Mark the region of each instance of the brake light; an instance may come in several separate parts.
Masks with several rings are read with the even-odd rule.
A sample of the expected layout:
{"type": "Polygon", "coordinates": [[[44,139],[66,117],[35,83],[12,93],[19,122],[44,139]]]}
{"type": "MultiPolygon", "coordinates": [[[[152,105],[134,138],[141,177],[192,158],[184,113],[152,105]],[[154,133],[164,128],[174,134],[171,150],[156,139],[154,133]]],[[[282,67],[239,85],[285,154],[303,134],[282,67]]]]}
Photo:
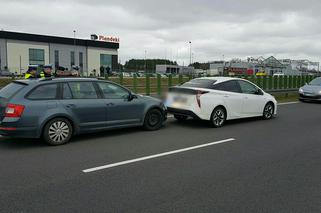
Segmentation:
{"type": "Polygon", "coordinates": [[[204,94],[209,93],[206,91],[197,91],[196,97],[198,106],[201,108],[201,104],[200,97],[204,94]]]}
{"type": "Polygon", "coordinates": [[[7,104],[5,112],[5,117],[17,118],[21,117],[25,108],[25,106],[21,105],[11,104],[7,104]]]}

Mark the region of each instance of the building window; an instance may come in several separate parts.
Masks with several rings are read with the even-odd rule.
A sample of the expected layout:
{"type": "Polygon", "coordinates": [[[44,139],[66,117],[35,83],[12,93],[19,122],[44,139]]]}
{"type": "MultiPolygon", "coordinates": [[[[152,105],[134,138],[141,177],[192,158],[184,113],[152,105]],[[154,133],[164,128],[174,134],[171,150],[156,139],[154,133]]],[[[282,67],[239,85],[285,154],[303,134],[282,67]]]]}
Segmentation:
{"type": "Polygon", "coordinates": [[[71,56],[70,60],[71,64],[70,62],[71,66],[71,67],[75,65],[75,53],[73,50],[70,55],[71,56]]]}
{"type": "Polygon", "coordinates": [[[55,68],[58,68],[59,66],[59,52],[60,51],[56,50],[54,52],[54,58],[55,68]]]}
{"type": "Polygon", "coordinates": [[[83,53],[81,52],[79,52],[79,64],[80,70],[82,73],[83,69],[83,53]]]}
{"type": "Polygon", "coordinates": [[[44,49],[29,49],[29,64],[32,65],[44,65],[45,63],[45,53],[44,49]]]}

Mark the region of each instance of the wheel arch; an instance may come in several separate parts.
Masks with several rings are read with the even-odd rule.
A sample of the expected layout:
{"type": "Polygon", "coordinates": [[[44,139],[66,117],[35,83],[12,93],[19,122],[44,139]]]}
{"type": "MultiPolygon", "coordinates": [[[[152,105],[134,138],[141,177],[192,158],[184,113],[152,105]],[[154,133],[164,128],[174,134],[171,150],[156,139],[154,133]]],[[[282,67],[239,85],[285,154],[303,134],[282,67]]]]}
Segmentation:
{"type": "Polygon", "coordinates": [[[41,126],[38,131],[38,136],[41,137],[43,133],[43,131],[47,123],[54,119],[58,118],[62,118],[67,119],[70,123],[72,127],[73,131],[73,135],[77,134],[79,131],[79,129],[74,120],[69,116],[65,114],[55,114],[57,115],[53,115],[49,117],[42,122],[41,126]]]}
{"type": "Polygon", "coordinates": [[[161,107],[162,106],[153,105],[151,106],[146,108],[143,118],[142,122],[144,123],[146,117],[148,112],[151,110],[156,109],[158,110],[164,115],[165,112],[164,111],[161,107]]]}
{"type": "Polygon", "coordinates": [[[271,100],[267,101],[267,102],[264,106],[263,112],[265,108],[268,104],[272,104],[273,106],[273,115],[275,113],[276,107],[275,103],[272,101],[271,100]]]}
{"type": "Polygon", "coordinates": [[[211,119],[215,110],[215,109],[220,108],[221,108],[225,111],[226,115],[226,120],[228,117],[228,113],[226,107],[224,105],[220,104],[220,105],[215,106],[211,113],[211,115],[210,119],[211,119]]]}

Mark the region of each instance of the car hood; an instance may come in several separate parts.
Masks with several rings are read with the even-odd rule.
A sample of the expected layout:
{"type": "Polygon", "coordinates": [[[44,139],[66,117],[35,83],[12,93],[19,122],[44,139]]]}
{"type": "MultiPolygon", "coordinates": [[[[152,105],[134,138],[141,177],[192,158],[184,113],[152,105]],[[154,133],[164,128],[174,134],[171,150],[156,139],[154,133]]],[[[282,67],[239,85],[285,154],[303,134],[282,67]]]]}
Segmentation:
{"type": "Polygon", "coordinates": [[[304,92],[315,93],[319,93],[321,90],[321,86],[307,85],[303,86],[302,88],[304,92]]]}
{"type": "Polygon", "coordinates": [[[136,96],[138,96],[142,99],[148,101],[152,101],[161,103],[161,100],[150,96],[138,95],[136,96]]]}

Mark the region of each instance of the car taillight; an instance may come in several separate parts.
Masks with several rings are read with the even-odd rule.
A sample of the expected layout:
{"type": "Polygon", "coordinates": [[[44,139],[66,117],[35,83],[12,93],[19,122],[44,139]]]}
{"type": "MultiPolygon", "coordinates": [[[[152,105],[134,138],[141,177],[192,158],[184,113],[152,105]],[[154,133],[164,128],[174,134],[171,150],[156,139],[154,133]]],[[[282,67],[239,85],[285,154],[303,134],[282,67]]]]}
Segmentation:
{"type": "Polygon", "coordinates": [[[22,115],[25,108],[25,106],[21,105],[11,104],[7,104],[5,112],[5,117],[18,118],[22,116],[20,115],[22,115]]]}
{"type": "Polygon", "coordinates": [[[197,91],[196,97],[198,106],[201,107],[201,103],[200,98],[202,95],[208,93],[207,91],[197,91]]]}

